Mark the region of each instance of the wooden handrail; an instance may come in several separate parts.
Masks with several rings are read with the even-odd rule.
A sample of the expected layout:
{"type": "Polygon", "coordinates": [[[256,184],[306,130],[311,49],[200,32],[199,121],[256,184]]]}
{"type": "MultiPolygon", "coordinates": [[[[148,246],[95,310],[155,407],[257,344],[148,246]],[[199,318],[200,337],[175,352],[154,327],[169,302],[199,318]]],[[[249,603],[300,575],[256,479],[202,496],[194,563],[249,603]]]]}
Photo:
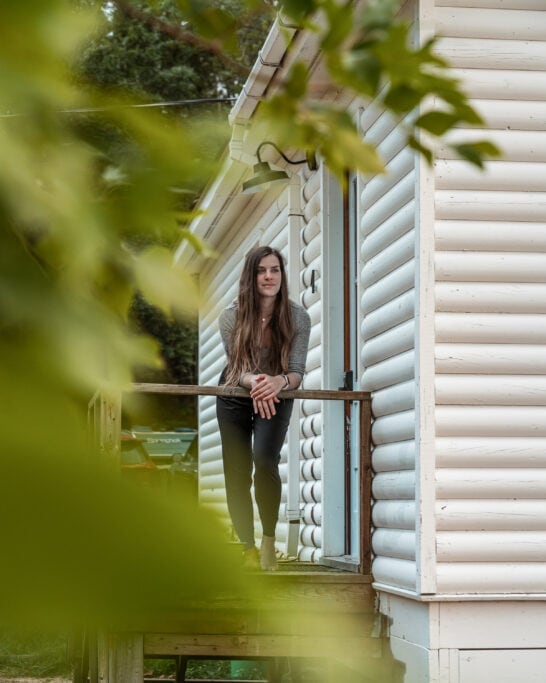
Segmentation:
{"type": "MultiPolygon", "coordinates": [[[[177,395],[195,395],[226,396],[249,397],[249,391],[243,388],[223,385],[217,386],[140,383],[134,383],[131,387],[132,392],[177,395]]],[[[342,390],[331,390],[321,389],[313,390],[296,390],[282,391],[278,394],[281,398],[294,399],[339,400],[346,401],[369,401],[371,397],[370,392],[342,390]]]]}
{"type": "MultiPolygon", "coordinates": [[[[299,389],[279,392],[279,397],[289,399],[333,400],[350,401],[358,402],[359,436],[359,445],[360,479],[359,483],[360,495],[360,572],[366,574],[371,572],[371,483],[372,478],[371,459],[371,392],[345,390],[311,389],[299,389]]],[[[136,393],[197,396],[225,396],[248,397],[250,392],[244,388],[222,385],[218,386],[141,383],[133,383],[130,391],[136,393]]]]}

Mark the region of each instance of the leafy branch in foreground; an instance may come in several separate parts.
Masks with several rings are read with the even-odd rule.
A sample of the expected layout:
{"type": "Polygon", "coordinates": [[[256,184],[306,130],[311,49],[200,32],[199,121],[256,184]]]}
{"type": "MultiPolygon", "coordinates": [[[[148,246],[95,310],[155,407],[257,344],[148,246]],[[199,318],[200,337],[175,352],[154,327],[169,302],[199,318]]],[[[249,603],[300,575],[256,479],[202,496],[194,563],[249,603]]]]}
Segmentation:
{"type": "MultiPolygon", "coordinates": [[[[327,0],[292,0],[284,5],[284,11],[304,27],[319,34],[321,47],[332,81],[347,88],[363,101],[388,111],[406,124],[408,143],[430,162],[433,158],[433,139],[442,137],[459,125],[484,126],[483,120],[470,103],[459,83],[450,73],[448,63],[433,51],[437,42],[433,38],[420,47],[412,47],[411,26],[395,17],[400,2],[393,0],[373,0],[362,11],[352,2],[338,3],[327,0]]],[[[318,103],[308,96],[308,73],[305,63],[295,63],[279,94],[264,102],[261,114],[266,123],[270,122],[281,145],[319,151],[332,171],[342,179],[346,170],[353,168],[364,173],[375,173],[383,171],[383,164],[376,151],[357,130],[354,120],[333,104],[318,103]]],[[[457,154],[482,169],[485,158],[501,154],[493,143],[485,141],[469,142],[449,145],[457,154]]]]}

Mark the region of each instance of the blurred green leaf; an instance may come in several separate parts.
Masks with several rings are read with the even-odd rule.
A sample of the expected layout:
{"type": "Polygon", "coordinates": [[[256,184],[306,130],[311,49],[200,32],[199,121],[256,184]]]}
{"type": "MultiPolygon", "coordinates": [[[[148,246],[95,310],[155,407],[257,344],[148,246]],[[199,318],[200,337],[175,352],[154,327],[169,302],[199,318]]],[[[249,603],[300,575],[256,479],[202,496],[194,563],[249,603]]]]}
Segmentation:
{"type": "Polygon", "coordinates": [[[415,127],[417,127],[427,131],[439,137],[452,128],[458,121],[457,117],[450,113],[438,111],[432,111],[424,114],[416,119],[414,123],[415,127]]]}
{"type": "Polygon", "coordinates": [[[501,155],[499,148],[489,141],[481,141],[479,142],[472,142],[456,144],[451,146],[457,153],[462,158],[481,169],[484,169],[484,156],[497,157],[501,155]]]}

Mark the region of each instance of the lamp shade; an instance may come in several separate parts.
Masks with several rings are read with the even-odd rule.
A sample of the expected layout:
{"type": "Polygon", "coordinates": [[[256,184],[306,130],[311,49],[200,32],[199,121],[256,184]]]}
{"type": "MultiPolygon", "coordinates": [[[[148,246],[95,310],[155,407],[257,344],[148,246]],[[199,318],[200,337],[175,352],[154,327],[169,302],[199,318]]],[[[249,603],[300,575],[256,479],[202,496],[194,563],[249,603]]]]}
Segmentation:
{"type": "Polygon", "coordinates": [[[271,169],[267,162],[259,162],[253,166],[254,175],[249,179],[243,183],[242,192],[246,194],[264,191],[276,186],[284,184],[289,180],[288,174],[284,171],[271,169]]]}

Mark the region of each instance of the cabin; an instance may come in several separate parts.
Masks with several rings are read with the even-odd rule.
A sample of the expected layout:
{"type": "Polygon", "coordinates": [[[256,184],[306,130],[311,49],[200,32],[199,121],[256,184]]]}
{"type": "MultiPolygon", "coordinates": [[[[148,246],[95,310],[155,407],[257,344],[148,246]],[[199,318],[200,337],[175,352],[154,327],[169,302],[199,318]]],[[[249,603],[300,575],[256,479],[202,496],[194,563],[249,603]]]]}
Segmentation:
{"type": "MultiPolygon", "coordinates": [[[[479,172],[440,146],[432,167],[405,145],[399,124],[372,102],[359,101],[328,83],[315,36],[275,23],[231,113],[232,138],[223,168],[201,200],[202,213],[190,227],[221,255],[217,260],[203,258],[184,243],[175,254],[178,262],[199,275],[205,305],[200,316],[199,385],[216,385],[225,359],[217,324],[219,311],[234,299],[244,253],[255,244],[271,244],[285,255],[292,298],[307,308],[313,325],[303,390],[358,390],[372,393],[372,496],[370,529],[362,529],[358,422],[354,403],[305,399],[297,402],[282,461],[283,495],[277,550],[301,561],[360,572],[364,533],[371,530],[371,582],[393,656],[404,665],[405,683],[543,682],[546,668],[546,272],[546,5],[544,0],[407,0],[403,10],[412,20],[417,41],[439,35],[438,47],[487,123],[487,130],[458,129],[450,139],[489,138],[504,151],[479,172]],[[251,176],[260,134],[253,122],[262,100],[273,94],[295,58],[308,63],[314,97],[337,102],[351,112],[364,137],[376,145],[388,165],[386,176],[352,176],[346,194],[323,164],[290,166],[272,149],[263,149],[263,158],[291,175],[288,185],[262,193],[242,194],[242,183],[251,176]]],[[[225,514],[222,467],[213,396],[202,397],[199,410],[201,502],[225,514]]]]}

